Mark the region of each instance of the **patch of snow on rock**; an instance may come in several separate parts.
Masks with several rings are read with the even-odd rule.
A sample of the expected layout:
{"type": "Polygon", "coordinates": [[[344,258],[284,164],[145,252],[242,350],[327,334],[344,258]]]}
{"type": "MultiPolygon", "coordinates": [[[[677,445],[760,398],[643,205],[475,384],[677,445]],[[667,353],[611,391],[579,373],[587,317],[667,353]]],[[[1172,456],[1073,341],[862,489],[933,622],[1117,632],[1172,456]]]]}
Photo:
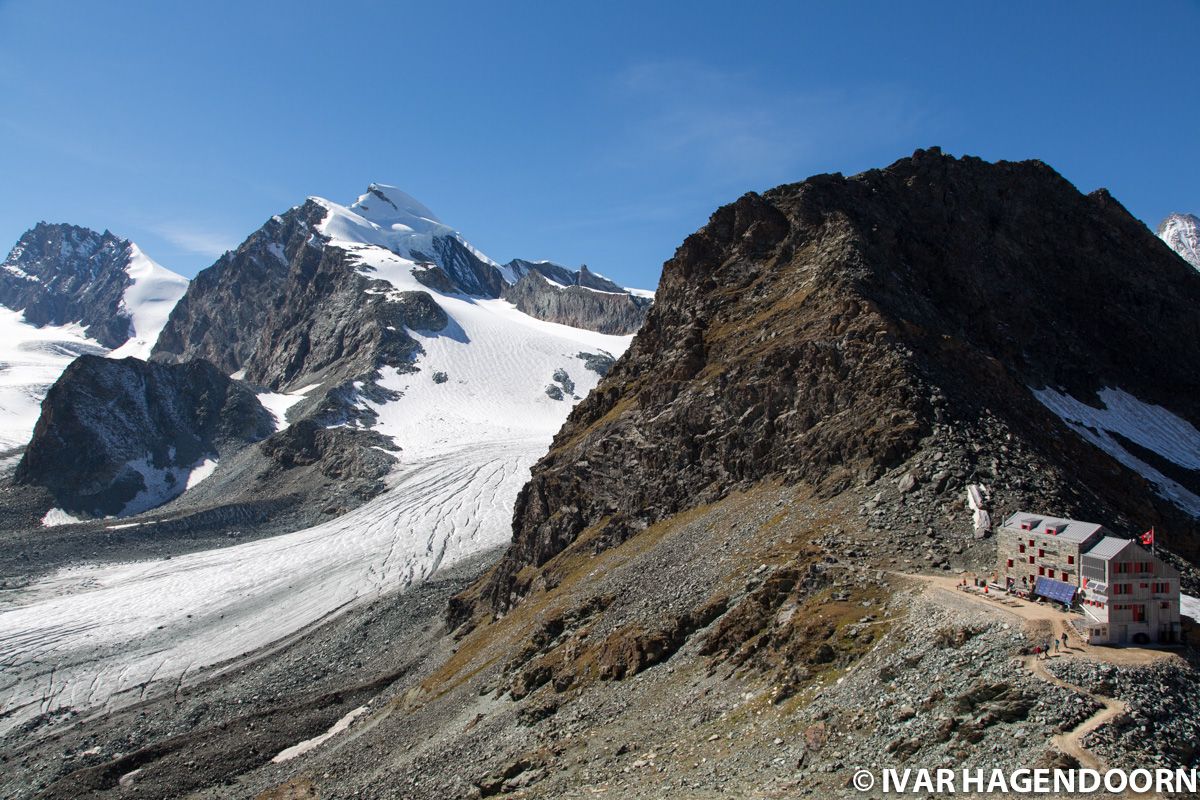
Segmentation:
{"type": "Polygon", "coordinates": [[[1048,388],[1033,391],[1034,396],[1084,439],[1105,452],[1155,485],[1159,494],[1194,516],[1200,517],[1200,497],[1130,452],[1114,435],[1118,435],[1187,470],[1200,471],[1200,432],[1188,422],[1160,406],[1145,403],[1120,389],[1106,388],[1097,393],[1105,408],[1096,409],[1064,393],[1048,388]]]}
{"type": "Polygon", "coordinates": [[[51,527],[77,523],[83,521],[63,510],[58,508],[52,508],[42,517],[41,524],[46,527],[51,527]]]}

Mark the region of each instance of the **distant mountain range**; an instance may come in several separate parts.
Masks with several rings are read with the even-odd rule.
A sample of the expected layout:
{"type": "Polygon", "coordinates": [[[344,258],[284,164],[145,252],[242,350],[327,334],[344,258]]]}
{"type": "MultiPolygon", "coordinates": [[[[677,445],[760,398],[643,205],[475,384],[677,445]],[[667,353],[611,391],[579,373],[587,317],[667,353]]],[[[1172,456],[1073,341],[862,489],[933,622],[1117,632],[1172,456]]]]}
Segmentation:
{"type": "MultiPolygon", "coordinates": [[[[14,352],[39,354],[38,372],[0,400],[9,449],[30,442],[13,477],[19,486],[44,490],[26,505],[47,525],[136,514],[176,500],[172,508],[222,519],[237,510],[287,507],[285,529],[339,515],[383,491],[400,452],[505,438],[533,442],[554,432],[571,405],[595,383],[643,320],[651,301],[647,292],[629,291],[587,269],[518,259],[502,265],[488,258],[418,201],[396,188],[374,183],[350,206],[314,197],[268,221],[190,283],[148,260],[133,243],[73,226],[40,224],[23,236],[0,272],[0,301],[8,310],[14,352]],[[107,354],[108,359],[80,359],[50,391],[35,430],[38,402],[73,357],[107,354]],[[151,360],[149,365],[119,360],[126,355],[151,360]]],[[[15,357],[4,374],[20,379],[15,357]]]]}

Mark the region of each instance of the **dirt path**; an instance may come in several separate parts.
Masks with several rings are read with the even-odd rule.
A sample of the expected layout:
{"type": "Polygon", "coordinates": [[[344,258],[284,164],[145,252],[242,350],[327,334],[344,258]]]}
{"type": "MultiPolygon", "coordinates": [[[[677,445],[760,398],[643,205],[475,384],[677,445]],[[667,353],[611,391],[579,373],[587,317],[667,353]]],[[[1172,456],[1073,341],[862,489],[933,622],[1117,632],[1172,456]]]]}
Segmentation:
{"type": "Polygon", "coordinates": [[[1046,667],[1047,662],[1035,656],[1028,656],[1025,660],[1026,667],[1035,675],[1047,682],[1090,697],[1102,704],[1102,708],[1074,728],[1051,738],[1051,742],[1060,751],[1076,759],[1081,767],[1094,769],[1103,772],[1107,766],[1083,746],[1082,741],[1084,737],[1127,710],[1126,704],[1118,700],[1092,692],[1054,676],[1046,667]]]}

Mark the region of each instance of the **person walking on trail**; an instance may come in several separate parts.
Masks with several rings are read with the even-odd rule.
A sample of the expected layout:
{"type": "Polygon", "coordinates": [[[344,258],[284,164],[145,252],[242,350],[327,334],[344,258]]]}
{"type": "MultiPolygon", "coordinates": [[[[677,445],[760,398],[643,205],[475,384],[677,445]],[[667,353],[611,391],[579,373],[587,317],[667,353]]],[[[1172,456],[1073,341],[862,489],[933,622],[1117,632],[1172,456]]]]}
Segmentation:
{"type": "Polygon", "coordinates": [[[1054,651],[1056,655],[1059,651],[1060,641],[1057,637],[1053,641],[1054,651]]]}
{"type": "Polygon", "coordinates": [[[1062,646],[1065,651],[1068,647],[1068,633],[1064,630],[1061,635],[1062,646]]]}
{"type": "Polygon", "coordinates": [[[1043,646],[1044,659],[1048,660],[1050,657],[1050,644],[1049,640],[1046,640],[1043,646]]]}

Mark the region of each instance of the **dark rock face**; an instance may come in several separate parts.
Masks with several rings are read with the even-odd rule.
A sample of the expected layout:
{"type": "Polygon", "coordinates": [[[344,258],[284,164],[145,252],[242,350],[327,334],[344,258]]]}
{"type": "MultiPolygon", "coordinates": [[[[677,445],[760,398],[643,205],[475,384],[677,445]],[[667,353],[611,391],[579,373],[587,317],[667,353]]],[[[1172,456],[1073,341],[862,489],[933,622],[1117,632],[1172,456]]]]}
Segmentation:
{"type": "Polygon", "coordinates": [[[405,327],[445,327],[445,315],[427,294],[415,292],[396,294],[385,293],[390,286],[359,274],[355,259],[338,248],[326,247],[313,261],[302,260],[295,265],[280,293],[260,321],[258,338],[253,351],[242,364],[248,381],[275,388],[285,387],[302,377],[305,382],[351,379],[370,374],[384,364],[407,369],[420,347],[405,331],[405,327]]]}
{"type": "Polygon", "coordinates": [[[612,367],[615,363],[615,359],[612,355],[605,352],[601,353],[593,353],[581,352],[576,354],[576,358],[582,360],[586,369],[590,370],[603,377],[608,374],[612,367]]]}
{"type": "MultiPolygon", "coordinates": [[[[170,317],[151,358],[173,364],[195,358],[208,359],[229,374],[242,370],[248,381],[273,388],[285,387],[294,381],[338,383],[372,375],[382,365],[407,368],[419,348],[404,328],[439,331],[449,323],[445,313],[427,292],[396,292],[386,283],[373,279],[353,255],[329,245],[315,229],[327,213],[318,203],[311,201],[271,220],[233,252],[199,274],[170,317]]],[[[446,245],[448,263],[456,264],[456,274],[478,290],[486,281],[472,270],[470,259],[496,273],[461,246],[446,245]]]]}
{"type": "MultiPolygon", "coordinates": [[[[162,474],[185,470],[207,458],[220,459],[272,434],[274,422],[252,393],[203,360],[179,365],[152,364],[133,359],[115,360],[85,355],[73,362],[47,394],[34,435],[13,477],[18,485],[37,485],[49,490],[60,508],[97,516],[119,514],[138,494],[155,488],[147,486],[146,473],[162,474]]],[[[167,498],[184,490],[177,474],[166,478],[161,494],[167,498]]]]}
{"type": "Polygon", "coordinates": [[[293,267],[299,275],[313,270],[324,252],[319,243],[313,241],[313,226],[324,218],[325,210],[312,201],[270,220],[232,252],[227,253],[212,266],[199,273],[172,312],[154,348],[152,360],[175,364],[197,357],[210,361],[227,374],[239,371],[254,352],[262,330],[263,319],[278,298],[293,267]]]}
{"type": "Polygon", "coordinates": [[[822,498],[869,487],[879,476],[943,441],[966,442],[963,474],[997,475],[1008,458],[1027,473],[1012,476],[996,503],[1036,503],[1081,516],[1137,524],[1169,520],[1175,548],[1199,556],[1197,522],[1158,496],[1146,482],[1079,438],[1032,396],[1030,388],[1055,386],[1084,399],[1111,385],[1200,425],[1200,278],[1103,190],[1084,196],[1046,165],[948,158],[935,149],[857,176],[824,175],[743,198],[721,209],[667,261],[654,305],[630,349],[572,414],[517,499],[513,545],[488,577],[453,606],[452,621],[464,620],[474,607],[501,613],[524,596],[537,569],[587,530],[597,550],[618,544],[651,523],[767,479],[807,484],[822,498]]]}
{"type": "Polygon", "coordinates": [[[498,297],[505,285],[499,271],[493,266],[484,262],[473,253],[457,239],[449,236],[438,236],[433,239],[434,259],[439,266],[449,277],[457,292],[466,294],[488,297],[498,297]]]}
{"type": "Polygon", "coordinates": [[[539,319],[615,335],[624,335],[636,332],[643,322],[650,303],[648,299],[633,296],[619,289],[614,294],[606,290],[597,291],[578,285],[570,285],[563,288],[550,283],[537,271],[529,271],[514,285],[505,289],[503,297],[524,313],[539,319]]]}
{"type": "Polygon", "coordinates": [[[609,279],[591,272],[586,265],[581,265],[580,270],[571,270],[563,266],[546,261],[533,262],[522,259],[514,259],[505,265],[518,279],[530,273],[535,273],[564,286],[580,286],[605,292],[626,293],[625,289],[609,279]]]}
{"type": "Polygon", "coordinates": [[[346,428],[327,428],[312,419],[304,419],[260,443],[258,448],[269,464],[257,477],[258,482],[269,489],[278,490],[281,482],[289,478],[288,472],[306,467],[313,467],[325,478],[338,482],[345,488],[353,487],[361,499],[368,499],[383,491],[382,480],[396,462],[396,457],[382,451],[399,451],[390,439],[372,431],[346,428]]]}
{"type": "Polygon", "coordinates": [[[85,327],[89,336],[109,348],[120,347],[130,336],[130,317],[119,308],[124,292],[131,282],[127,271],[130,243],[106,231],[102,234],[82,227],[41,222],[24,234],[0,267],[0,303],[14,310],[24,310],[24,319],[37,326],[79,323],[85,327]]]}

